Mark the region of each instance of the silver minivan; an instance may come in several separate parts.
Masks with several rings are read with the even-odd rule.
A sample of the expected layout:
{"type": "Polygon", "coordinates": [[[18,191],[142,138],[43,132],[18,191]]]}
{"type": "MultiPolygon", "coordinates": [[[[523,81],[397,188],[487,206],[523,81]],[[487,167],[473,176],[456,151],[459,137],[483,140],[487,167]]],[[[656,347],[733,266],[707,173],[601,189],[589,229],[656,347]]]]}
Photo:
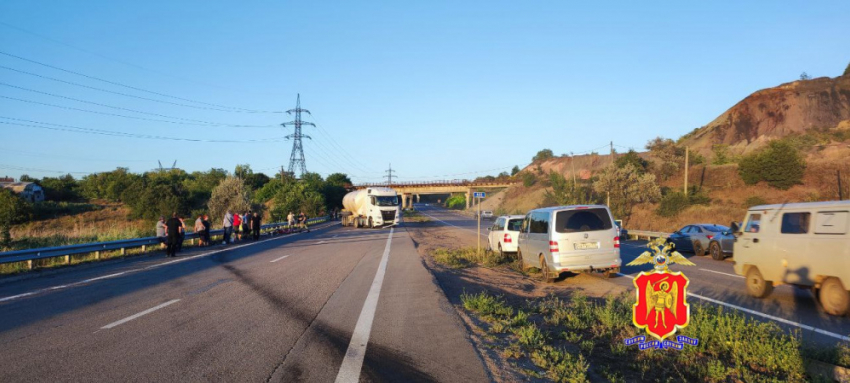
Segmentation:
{"type": "Polygon", "coordinates": [[[518,245],[518,254],[524,269],[535,267],[540,269],[544,281],[552,282],[564,272],[602,272],[608,278],[619,272],[621,264],[618,229],[608,208],[603,205],[574,205],[536,209],[527,213],[520,231],[518,245]]]}

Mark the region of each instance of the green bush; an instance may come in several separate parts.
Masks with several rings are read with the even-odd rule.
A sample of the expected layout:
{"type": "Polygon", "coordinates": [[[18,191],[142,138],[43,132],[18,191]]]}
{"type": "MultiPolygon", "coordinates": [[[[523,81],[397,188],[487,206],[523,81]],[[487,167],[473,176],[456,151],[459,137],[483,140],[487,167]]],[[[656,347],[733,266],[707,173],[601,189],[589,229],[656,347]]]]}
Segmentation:
{"type": "Polygon", "coordinates": [[[534,174],[530,172],[526,172],[522,174],[522,178],[523,184],[525,187],[529,187],[533,186],[536,182],[537,180],[534,174]]]}
{"type": "Polygon", "coordinates": [[[759,196],[754,195],[747,198],[745,202],[745,207],[749,207],[768,204],[768,202],[763,198],[759,196]]]}
{"type": "Polygon", "coordinates": [[[656,212],[659,215],[663,217],[672,217],[678,215],[678,213],[690,206],[689,198],[683,192],[672,192],[662,197],[660,204],[656,212]]]}
{"type": "Polygon", "coordinates": [[[464,209],[466,206],[466,198],[463,194],[458,194],[450,197],[445,201],[445,206],[450,209],[464,209]]]}
{"type": "Polygon", "coordinates": [[[718,144],[713,147],[713,151],[714,155],[712,162],[713,165],[721,165],[728,164],[734,162],[733,158],[729,151],[729,146],[725,144],[718,144]]]}
{"type": "Polygon", "coordinates": [[[544,149],[542,150],[541,150],[533,157],[532,162],[544,161],[550,159],[554,157],[552,150],[548,149],[544,149]]]}
{"type": "Polygon", "coordinates": [[[743,158],[739,165],[739,174],[746,184],[751,185],[764,181],[772,187],[785,190],[796,184],[801,184],[806,166],[804,158],[792,144],[784,140],[776,140],[770,142],[768,146],[743,158]]]}

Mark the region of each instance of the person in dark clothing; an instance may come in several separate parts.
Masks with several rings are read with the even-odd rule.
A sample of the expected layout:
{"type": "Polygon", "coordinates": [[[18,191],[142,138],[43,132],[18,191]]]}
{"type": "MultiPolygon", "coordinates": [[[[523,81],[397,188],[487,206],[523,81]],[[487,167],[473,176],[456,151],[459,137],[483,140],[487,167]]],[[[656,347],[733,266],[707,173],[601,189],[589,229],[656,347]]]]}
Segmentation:
{"type": "Polygon", "coordinates": [[[204,225],[204,235],[205,243],[208,245],[212,244],[211,243],[211,236],[210,231],[211,225],[209,221],[209,218],[207,214],[204,214],[203,216],[202,223],[203,227],[204,225]]]}
{"type": "Polygon", "coordinates": [[[184,218],[182,216],[178,217],[178,218],[180,222],[180,229],[179,238],[177,244],[176,252],[182,252],[183,243],[185,242],[186,231],[186,227],[184,218]]]}
{"type": "Polygon", "coordinates": [[[261,220],[260,216],[258,212],[254,212],[253,216],[251,220],[253,235],[253,239],[257,241],[260,237],[261,220]]]}
{"type": "Polygon", "coordinates": [[[182,225],[181,221],[178,218],[176,213],[173,213],[171,218],[166,221],[167,245],[167,257],[176,257],[176,252],[179,240],[180,240],[180,232],[182,225]]]}

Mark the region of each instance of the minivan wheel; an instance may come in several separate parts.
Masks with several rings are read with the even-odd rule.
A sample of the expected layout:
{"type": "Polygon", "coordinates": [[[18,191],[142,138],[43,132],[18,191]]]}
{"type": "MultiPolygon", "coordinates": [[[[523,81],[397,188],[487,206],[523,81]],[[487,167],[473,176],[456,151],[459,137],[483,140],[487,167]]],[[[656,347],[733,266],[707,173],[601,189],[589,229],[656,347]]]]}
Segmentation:
{"type": "Polygon", "coordinates": [[[603,273],[603,277],[607,279],[613,278],[618,272],[619,274],[619,268],[612,268],[614,269],[609,269],[604,271],[603,273]]]}
{"type": "Polygon", "coordinates": [[[720,261],[724,259],[724,255],[720,246],[718,242],[711,242],[709,246],[709,252],[714,260],[716,260],[720,261]]]}
{"type": "Polygon", "coordinates": [[[829,277],[822,284],[819,293],[820,302],[826,312],[831,315],[841,316],[847,313],[848,309],[850,309],[850,295],[841,282],[841,281],[833,277],[829,277]]]}
{"type": "Polygon", "coordinates": [[[772,292],[773,286],[772,281],[765,281],[759,270],[755,267],[751,267],[746,274],[746,285],[748,293],[752,296],[758,298],[763,298],[767,296],[772,292]]]}
{"type": "Polygon", "coordinates": [[[700,257],[705,256],[705,250],[702,245],[700,241],[694,241],[693,243],[693,247],[695,255],[700,257]]]}
{"type": "Polygon", "coordinates": [[[502,249],[501,242],[498,246],[498,249],[499,259],[504,259],[505,254],[504,253],[502,249]]]}
{"type": "Polygon", "coordinates": [[[530,269],[531,267],[524,259],[522,255],[522,253],[520,249],[517,250],[517,255],[518,259],[520,262],[520,266],[522,271],[526,271],[530,269]]]}
{"type": "Polygon", "coordinates": [[[544,257],[542,256],[540,257],[541,271],[541,280],[546,283],[552,283],[554,282],[556,278],[553,278],[552,275],[551,271],[544,257]]]}

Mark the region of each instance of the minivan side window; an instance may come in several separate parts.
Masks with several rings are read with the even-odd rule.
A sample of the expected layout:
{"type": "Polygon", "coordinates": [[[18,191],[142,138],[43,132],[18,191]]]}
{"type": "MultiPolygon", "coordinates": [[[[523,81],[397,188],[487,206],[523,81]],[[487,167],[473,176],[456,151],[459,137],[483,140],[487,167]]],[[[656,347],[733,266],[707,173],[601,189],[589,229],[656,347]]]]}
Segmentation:
{"type": "Polygon", "coordinates": [[[782,218],[781,233],[786,234],[803,234],[808,233],[811,214],[807,212],[803,213],[784,213],[782,218]]]}
{"type": "Polygon", "coordinates": [[[761,214],[750,214],[747,220],[747,223],[744,232],[753,233],[758,233],[760,229],[761,214]]]}
{"type": "Polygon", "coordinates": [[[815,234],[846,234],[848,227],[848,218],[850,218],[850,212],[844,211],[836,211],[832,212],[818,212],[815,219],[815,234]]]}
{"type": "Polygon", "coordinates": [[[548,233],[548,213],[533,213],[532,215],[531,228],[530,233],[540,233],[538,234],[548,233]]]}

